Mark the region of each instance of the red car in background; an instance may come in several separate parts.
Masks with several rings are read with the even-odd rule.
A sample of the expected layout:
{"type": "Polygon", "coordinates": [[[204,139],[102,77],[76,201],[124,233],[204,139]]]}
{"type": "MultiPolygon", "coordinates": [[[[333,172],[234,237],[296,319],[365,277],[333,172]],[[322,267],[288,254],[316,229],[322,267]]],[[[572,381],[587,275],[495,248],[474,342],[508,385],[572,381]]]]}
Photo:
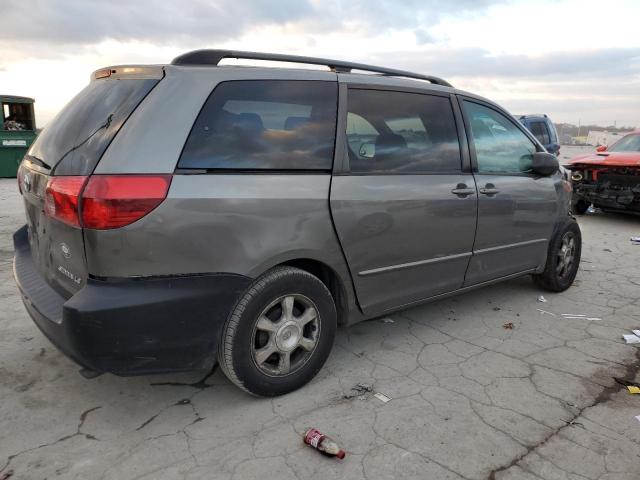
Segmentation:
{"type": "Polygon", "coordinates": [[[636,213],[640,213],[640,130],[626,135],[609,147],[605,146],[599,146],[594,153],[575,156],[565,167],[571,170],[573,189],[573,211],[577,214],[584,214],[591,204],[601,209],[636,213]]]}

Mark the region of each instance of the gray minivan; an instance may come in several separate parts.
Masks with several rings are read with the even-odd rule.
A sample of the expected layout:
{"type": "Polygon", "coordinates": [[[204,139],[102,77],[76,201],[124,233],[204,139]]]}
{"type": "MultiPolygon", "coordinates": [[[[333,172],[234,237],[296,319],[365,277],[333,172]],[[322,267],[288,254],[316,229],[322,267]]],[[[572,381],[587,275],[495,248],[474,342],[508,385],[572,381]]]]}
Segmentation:
{"type": "Polygon", "coordinates": [[[105,372],[126,375],[213,368],[217,361],[233,383],[255,395],[279,395],[299,388],[315,376],[330,353],[337,327],[529,273],[543,288],[558,292],[570,287],[576,275],[581,254],[581,233],[570,213],[571,184],[557,162],[516,119],[491,101],[456,89],[440,78],[366,65],[317,58],[218,50],[201,50],[182,55],[164,66],[117,66],[95,71],[89,84],[47,126],[29,150],[20,167],[18,180],[28,223],[15,233],[14,273],[27,310],[43,333],[90,376],[105,372]],[[227,57],[323,65],[329,70],[221,66],[219,61],[227,57]]]}

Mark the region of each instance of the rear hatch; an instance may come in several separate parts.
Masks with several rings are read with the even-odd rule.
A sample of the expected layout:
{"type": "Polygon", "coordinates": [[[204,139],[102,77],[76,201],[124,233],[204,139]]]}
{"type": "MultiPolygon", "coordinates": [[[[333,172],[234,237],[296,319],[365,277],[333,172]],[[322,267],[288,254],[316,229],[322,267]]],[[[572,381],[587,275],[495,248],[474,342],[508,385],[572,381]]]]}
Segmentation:
{"type": "Polygon", "coordinates": [[[112,67],[95,72],[89,85],[78,94],[45,128],[28,151],[18,173],[18,184],[24,199],[32,256],[37,269],[51,287],[68,299],[86,283],[87,273],[84,248],[83,232],[78,219],[78,199],[83,187],[110,143],[131,114],[160,80],[164,76],[162,67],[112,67]]]}

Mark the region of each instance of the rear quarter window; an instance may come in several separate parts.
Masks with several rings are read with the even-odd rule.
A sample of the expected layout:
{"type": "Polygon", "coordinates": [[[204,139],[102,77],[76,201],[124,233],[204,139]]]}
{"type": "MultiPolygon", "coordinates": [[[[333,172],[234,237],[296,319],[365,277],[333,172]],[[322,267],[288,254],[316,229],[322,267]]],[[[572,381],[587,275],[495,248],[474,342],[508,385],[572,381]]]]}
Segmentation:
{"type": "Polygon", "coordinates": [[[207,100],[197,118],[187,140],[177,168],[207,169],[290,170],[327,170],[331,168],[334,148],[337,111],[337,83],[322,81],[243,80],[223,82],[217,86],[207,100]]]}

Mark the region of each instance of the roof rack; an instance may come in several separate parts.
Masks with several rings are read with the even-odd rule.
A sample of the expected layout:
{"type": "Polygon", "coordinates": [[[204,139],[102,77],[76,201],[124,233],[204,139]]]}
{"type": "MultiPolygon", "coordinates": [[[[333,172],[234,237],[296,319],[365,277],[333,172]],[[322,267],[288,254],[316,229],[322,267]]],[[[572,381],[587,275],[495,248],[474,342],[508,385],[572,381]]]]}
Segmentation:
{"type": "Polygon", "coordinates": [[[293,55],[241,51],[209,49],[204,49],[188,52],[173,59],[171,65],[218,65],[222,59],[230,58],[275,61],[316,65],[324,65],[339,73],[348,73],[354,70],[358,70],[378,73],[387,76],[403,77],[428,81],[434,84],[449,87],[453,87],[450,83],[438,77],[427,75],[423,75],[406,71],[380,67],[364,64],[319,58],[293,55]]]}

